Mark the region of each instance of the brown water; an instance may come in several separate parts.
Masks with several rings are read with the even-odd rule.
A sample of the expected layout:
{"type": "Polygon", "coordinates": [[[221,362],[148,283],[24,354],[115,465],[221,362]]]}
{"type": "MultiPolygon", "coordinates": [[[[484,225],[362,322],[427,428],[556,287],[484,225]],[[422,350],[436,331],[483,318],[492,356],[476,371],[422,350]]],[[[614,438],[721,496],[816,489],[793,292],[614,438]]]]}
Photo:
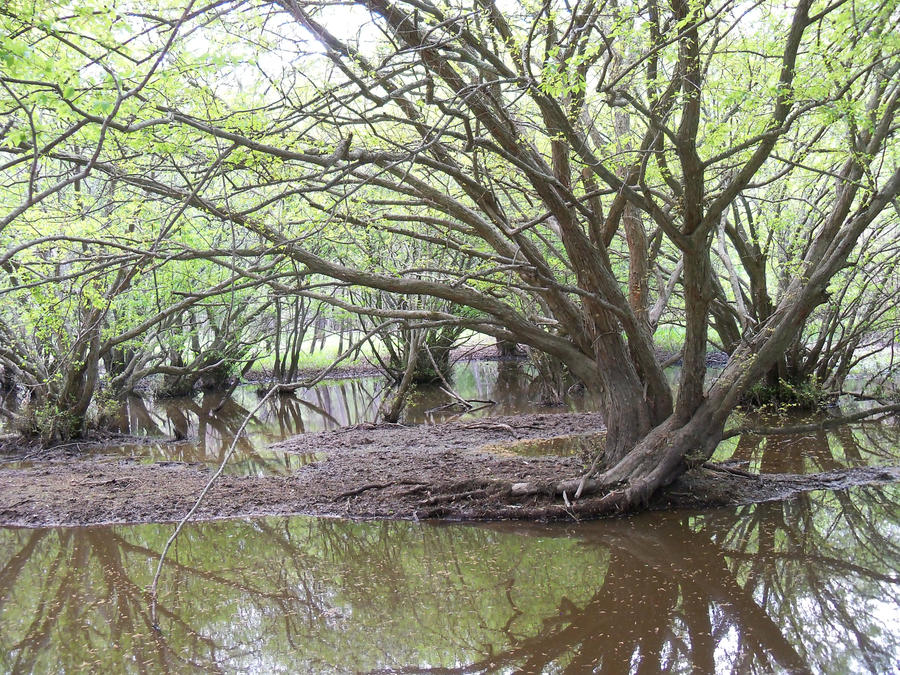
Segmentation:
{"type": "Polygon", "coordinates": [[[759,672],[888,673],[900,668],[900,488],[812,494],[787,502],[688,514],[650,514],[634,518],[556,527],[438,525],[407,522],[357,522],[304,518],[215,522],[188,526],[173,552],[161,581],[159,632],[152,627],[147,587],[169,526],[100,527],[42,530],[0,529],[0,670],[7,672],[372,672],[376,673],[587,672],[759,672]]]}
{"type": "MultiPolygon", "coordinates": [[[[376,673],[589,672],[759,672],[884,673],[900,671],[900,485],[846,492],[808,494],[787,502],[686,514],[649,513],[633,518],[564,526],[472,525],[287,518],[189,524],[172,551],[160,584],[159,632],[152,627],[148,587],[171,524],[32,530],[0,528],[0,672],[372,672],[376,673]]],[[[302,395],[274,400],[255,416],[232,470],[247,473],[285,472],[315,458],[273,453],[264,446],[287,435],[370,420],[381,396],[376,378],[328,383],[302,395]]],[[[211,395],[151,406],[134,399],[123,412],[122,431],[151,436],[185,434],[191,442],[141,444],[106,450],[150,461],[217,461],[257,398],[248,387],[226,402],[211,395]]],[[[751,470],[809,472],[862,464],[900,464],[900,425],[873,422],[825,432],[766,438],[746,436],[723,443],[715,459],[740,461],[751,470]]],[[[460,373],[455,386],[465,396],[498,400],[498,405],[477,415],[543,411],[520,379],[497,383],[497,365],[485,362],[460,373]]],[[[503,452],[583,452],[584,438],[501,448],[503,452]]],[[[448,400],[422,391],[410,411],[410,421],[436,421],[427,411],[448,400]]],[[[752,422],[769,426],[786,421],[760,417],[752,422]]]]}
{"type": "MultiPolygon", "coordinates": [[[[866,422],[817,431],[786,435],[759,436],[745,435],[721,443],[713,459],[740,461],[749,471],[769,473],[815,473],[848,467],[894,465],[900,462],[900,419],[895,417],[893,422],[866,422]]],[[[845,403],[842,407],[814,415],[802,414],[756,414],[743,420],[741,426],[768,427],[805,424],[826,419],[830,416],[841,416],[856,412],[857,405],[845,403]]]]}

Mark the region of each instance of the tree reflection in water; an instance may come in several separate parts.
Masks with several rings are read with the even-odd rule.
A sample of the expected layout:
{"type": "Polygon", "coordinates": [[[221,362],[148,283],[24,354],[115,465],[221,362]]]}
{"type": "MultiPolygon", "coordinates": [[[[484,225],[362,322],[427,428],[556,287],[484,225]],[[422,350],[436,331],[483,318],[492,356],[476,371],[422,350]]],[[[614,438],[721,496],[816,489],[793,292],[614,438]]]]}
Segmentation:
{"type": "MultiPolygon", "coordinates": [[[[146,442],[97,447],[96,453],[125,455],[144,461],[197,462],[218,465],[246,418],[259,402],[256,386],[241,386],[229,396],[214,392],[205,392],[192,396],[151,401],[132,396],[125,402],[109,425],[113,431],[145,438],[146,442]]],[[[353,379],[325,381],[310,389],[268,399],[250,420],[245,433],[238,441],[235,456],[226,468],[227,473],[246,475],[282,475],[321,458],[313,454],[300,455],[272,449],[267,446],[297,434],[332,429],[375,420],[389,386],[382,377],[358,377],[353,379]]],[[[456,364],[454,387],[465,398],[497,401],[496,405],[484,407],[478,416],[554,412],[536,402],[540,395],[522,363],[482,361],[456,364]]],[[[458,410],[446,408],[443,413],[434,412],[452,400],[436,385],[417,387],[404,414],[404,423],[437,423],[455,415],[458,410]]],[[[589,399],[582,397],[569,402],[571,409],[595,409],[589,399]]]]}
{"type": "MultiPolygon", "coordinates": [[[[766,437],[747,434],[721,444],[714,457],[714,461],[735,460],[745,463],[751,471],[766,473],[815,473],[850,467],[892,465],[897,464],[897,450],[900,446],[900,425],[881,422],[870,422],[833,428],[826,432],[822,430],[802,434],[776,435],[766,437]]],[[[750,426],[779,426],[809,423],[821,418],[821,413],[814,416],[799,414],[756,414],[750,420],[750,426]]],[[[833,414],[841,414],[836,409],[833,414]]]]}
{"type": "Polygon", "coordinates": [[[898,487],[837,493],[815,493],[792,501],[693,514],[649,514],[631,519],[552,527],[433,525],[402,522],[361,523],[302,518],[206,523],[188,527],[166,566],[159,607],[161,631],[152,629],[146,589],[170,526],[104,527],[40,530],[0,530],[0,671],[89,670],[113,671],[257,670],[469,673],[518,670],[526,672],[767,672],[771,671],[884,672],[894,667],[900,650],[898,622],[898,487]]]}

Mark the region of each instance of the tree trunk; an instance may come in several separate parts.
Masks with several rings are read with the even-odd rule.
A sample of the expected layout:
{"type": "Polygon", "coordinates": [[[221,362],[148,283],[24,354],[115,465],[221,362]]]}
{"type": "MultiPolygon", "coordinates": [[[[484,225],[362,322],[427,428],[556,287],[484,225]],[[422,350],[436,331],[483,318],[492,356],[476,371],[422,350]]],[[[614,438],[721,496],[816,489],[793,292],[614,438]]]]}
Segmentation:
{"type": "Polygon", "coordinates": [[[9,366],[3,366],[0,376],[0,391],[7,392],[12,391],[16,385],[16,381],[15,374],[9,366]]]}
{"type": "Polygon", "coordinates": [[[633,205],[629,203],[625,207],[623,215],[623,223],[629,254],[629,277],[628,281],[629,301],[636,318],[644,329],[649,329],[649,297],[648,276],[649,278],[647,236],[641,218],[639,210],[633,205]]]}
{"type": "MultiPolygon", "coordinates": [[[[685,423],[680,423],[675,413],[643,437],[618,462],[606,462],[606,470],[595,477],[586,476],[563,481],[551,488],[558,495],[567,495],[575,498],[594,494],[605,493],[593,510],[595,515],[611,514],[643,507],[658,490],[670,484],[692,466],[704,463],[715,449],[722,435],[724,419],[713,406],[704,405],[685,423]]],[[[529,483],[520,483],[512,485],[511,494],[516,497],[545,492],[548,487],[529,483]]]]}
{"type": "Polygon", "coordinates": [[[275,297],[275,319],[276,319],[274,331],[274,360],[272,376],[274,381],[284,381],[284,377],[285,363],[287,359],[287,354],[282,354],[282,350],[281,346],[282,340],[282,319],[281,298],[275,297]]]}
{"type": "Polygon", "coordinates": [[[525,353],[516,342],[497,339],[495,346],[498,357],[502,359],[523,358],[525,357],[525,353]]]}
{"type": "Polygon", "coordinates": [[[407,402],[407,395],[417,373],[420,354],[420,348],[423,340],[422,331],[414,331],[408,344],[407,365],[401,380],[389,403],[382,406],[382,417],[385,422],[397,423],[407,402]]]}

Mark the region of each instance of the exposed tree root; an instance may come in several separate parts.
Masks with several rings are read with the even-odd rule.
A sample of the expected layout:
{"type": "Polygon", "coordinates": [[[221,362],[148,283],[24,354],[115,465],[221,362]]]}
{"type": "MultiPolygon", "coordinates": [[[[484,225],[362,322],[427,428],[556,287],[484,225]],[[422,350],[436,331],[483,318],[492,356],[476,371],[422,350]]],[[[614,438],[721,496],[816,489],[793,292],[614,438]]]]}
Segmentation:
{"type": "Polygon", "coordinates": [[[334,497],[334,501],[339,501],[359,495],[370,490],[386,489],[395,485],[411,485],[415,488],[406,492],[411,493],[425,488],[427,484],[408,481],[394,481],[396,482],[376,483],[370,483],[339,494],[334,497]]]}
{"type": "Polygon", "coordinates": [[[756,474],[726,466],[711,464],[688,471],[669,486],[648,495],[650,480],[635,481],[610,487],[597,480],[590,481],[581,499],[568,499],[568,489],[579,485],[580,479],[555,483],[513,483],[505,481],[470,480],[430,487],[430,496],[417,502],[415,516],[420,519],[487,520],[509,519],[546,521],[572,519],[588,519],[619,515],[640,509],[691,508],[742,504],[785,499],[804,492],[819,490],[838,490],[863,485],[878,485],[900,480],[900,467],[873,467],[846,469],[816,474],[756,474]]]}

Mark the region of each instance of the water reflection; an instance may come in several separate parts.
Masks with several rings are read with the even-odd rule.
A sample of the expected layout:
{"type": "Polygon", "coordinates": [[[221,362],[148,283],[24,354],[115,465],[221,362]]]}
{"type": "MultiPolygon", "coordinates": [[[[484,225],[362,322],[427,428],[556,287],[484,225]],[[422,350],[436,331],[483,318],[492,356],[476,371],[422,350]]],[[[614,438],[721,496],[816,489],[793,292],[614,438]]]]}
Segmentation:
{"type": "Polygon", "coordinates": [[[553,455],[562,456],[580,456],[589,462],[598,446],[603,442],[605,435],[601,433],[587,433],[545,438],[532,439],[485,445],[481,450],[498,454],[514,455],[527,457],[553,455]]]}
{"type": "MultiPolygon", "coordinates": [[[[165,399],[154,402],[134,397],[124,403],[112,425],[113,430],[125,434],[145,437],[150,441],[94,449],[96,453],[123,455],[147,462],[170,461],[218,464],[227,451],[243,421],[258,406],[259,398],[255,386],[239,387],[229,398],[214,392],[201,393],[196,397],[165,399]]],[[[272,397],[252,416],[245,435],[239,439],[235,455],[227,467],[228,473],[250,475],[285,474],[323,457],[319,454],[300,455],[269,450],[267,446],[296,434],[331,429],[375,420],[386,389],[386,382],[380,377],[361,377],[347,380],[327,381],[296,395],[272,397]]],[[[573,397],[565,408],[548,408],[537,403],[539,395],[521,362],[484,361],[459,364],[455,367],[454,388],[463,398],[496,401],[494,405],[466,414],[470,417],[593,409],[592,401],[584,397],[573,397]]],[[[413,392],[402,421],[409,424],[438,422],[460,416],[458,410],[435,411],[453,400],[437,387],[422,387],[413,392]]]]}
{"type": "MultiPolygon", "coordinates": [[[[80,451],[130,457],[142,462],[177,462],[219,464],[245,418],[260,402],[255,386],[238,387],[231,397],[208,392],[195,397],[151,401],[134,397],[125,402],[112,426],[118,432],[147,438],[147,442],[85,449],[80,451]]],[[[331,429],[374,420],[387,389],[384,380],[375,376],[324,382],[295,396],[272,397],[253,416],[226,471],[237,475],[283,475],[324,457],[321,453],[299,454],[271,450],[268,446],[296,434],[331,429]]],[[[747,435],[721,443],[713,460],[733,460],[752,471],[809,473],[845,467],[894,464],[900,441],[900,425],[880,422],[838,428],[823,432],[767,437],[747,435]]],[[[466,399],[493,400],[496,404],[467,415],[484,416],[596,410],[595,402],[583,395],[573,395],[562,409],[540,406],[540,392],[521,361],[478,361],[456,364],[453,388],[466,399]]],[[[436,387],[423,387],[414,391],[402,422],[431,424],[458,417],[457,410],[435,411],[453,400],[436,387]]],[[[590,439],[577,438],[569,440],[555,439],[497,447],[496,451],[523,454],[590,454],[590,439]]],[[[809,416],[756,413],[739,423],[755,426],[776,426],[813,421],[809,416]]]]}
{"type": "MultiPolygon", "coordinates": [[[[839,426],[828,429],[798,434],[764,436],[744,435],[721,443],[712,459],[716,461],[735,460],[753,472],[773,473],[815,473],[850,467],[894,465],[897,460],[897,450],[900,446],[900,424],[888,422],[870,422],[839,426]]],[[[826,415],[792,414],[771,414],[757,413],[743,423],[758,427],[774,427],[812,423],[826,415]]],[[[845,415],[852,411],[835,409],[832,414],[845,415]]]]}
{"type": "Polygon", "coordinates": [[[151,627],[146,591],[158,550],[171,528],[156,525],[45,530],[0,530],[0,671],[13,672],[56,670],[367,672],[611,672],[886,672],[895,668],[900,650],[898,551],[900,488],[807,495],[793,501],[687,515],[660,514],[566,527],[427,525],[404,522],[363,523],[297,518],[196,524],[186,530],[163,575],[159,633],[151,627]]]}

